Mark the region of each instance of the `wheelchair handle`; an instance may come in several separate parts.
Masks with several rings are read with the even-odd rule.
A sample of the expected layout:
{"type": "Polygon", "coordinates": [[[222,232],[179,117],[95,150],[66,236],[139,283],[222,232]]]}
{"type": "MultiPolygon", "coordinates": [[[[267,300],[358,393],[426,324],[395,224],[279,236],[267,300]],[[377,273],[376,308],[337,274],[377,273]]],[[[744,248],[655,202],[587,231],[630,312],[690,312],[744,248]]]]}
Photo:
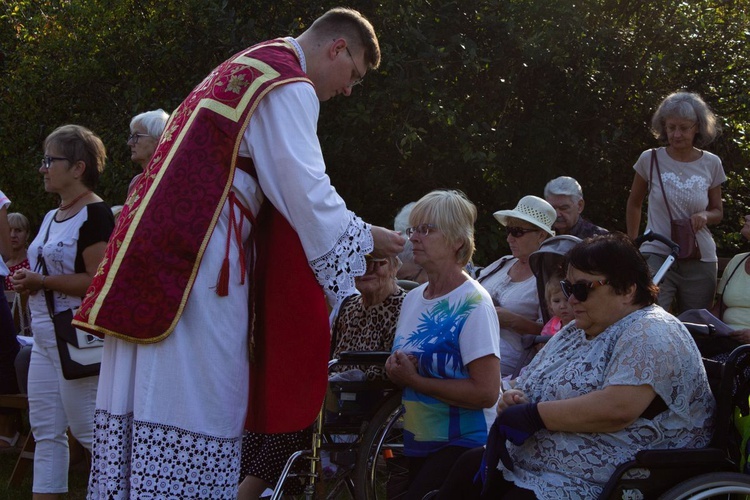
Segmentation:
{"type": "Polygon", "coordinates": [[[674,242],[670,239],[662,235],[649,230],[647,230],[644,234],[638,237],[634,240],[634,244],[638,247],[644,242],[649,241],[658,241],[666,245],[670,249],[670,253],[665,260],[665,262],[652,278],[654,284],[658,285],[673,263],[678,257],[680,249],[679,245],[674,242]]]}
{"type": "Polygon", "coordinates": [[[649,229],[644,234],[639,236],[634,240],[634,244],[638,247],[643,243],[647,241],[656,241],[660,242],[664,244],[670,248],[670,255],[674,256],[675,260],[679,254],[680,249],[679,245],[667,237],[657,233],[655,233],[649,229]]]}

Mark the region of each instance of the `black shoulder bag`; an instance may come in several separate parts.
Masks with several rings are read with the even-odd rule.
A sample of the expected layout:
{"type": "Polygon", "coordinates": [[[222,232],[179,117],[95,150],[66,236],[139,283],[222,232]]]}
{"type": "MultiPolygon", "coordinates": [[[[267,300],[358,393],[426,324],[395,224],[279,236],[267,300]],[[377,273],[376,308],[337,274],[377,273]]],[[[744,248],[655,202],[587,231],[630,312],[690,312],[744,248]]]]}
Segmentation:
{"type": "MultiPolygon", "coordinates": [[[[72,324],[73,310],[68,309],[55,315],[53,291],[45,289],[44,293],[49,314],[53,322],[60,361],[64,379],[71,380],[99,375],[103,344],[103,340],[95,336],[77,329],[72,324]]],[[[51,225],[53,221],[51,220],[48,226],[43,243],[38,252],[37,273],[40,269],[43,275],[48,276],[48,270],[43,255],[42,250],[48,239],[51,225]]]]}

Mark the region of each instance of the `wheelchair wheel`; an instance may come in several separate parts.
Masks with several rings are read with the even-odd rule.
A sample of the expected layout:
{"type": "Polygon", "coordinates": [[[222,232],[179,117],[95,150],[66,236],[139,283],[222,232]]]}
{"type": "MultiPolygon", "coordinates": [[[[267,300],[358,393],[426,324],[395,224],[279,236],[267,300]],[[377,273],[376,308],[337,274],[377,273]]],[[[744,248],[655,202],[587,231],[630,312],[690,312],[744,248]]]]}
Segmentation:
{"type": "Polygon", "coordinates": [[[400,478],[405,478],[408,472],[404,463],[402,430],[403,426],[403,409],[401,403],[401,392],[397,391],[386,399],[370,421],[360,443],[354,474],[355,492],[355,500],[375,500],[389,498],[399,498],[393,490],[398,488],[400,478]]]}
{"type": "Polygon", "coordinates": [[[681,483],[669,490],[659,498],[663,500],[674,500],[691,499],[695,500],[706,499],[750,499],[750,475],[733,472],[715,472],[701,475],[681,483]]]}

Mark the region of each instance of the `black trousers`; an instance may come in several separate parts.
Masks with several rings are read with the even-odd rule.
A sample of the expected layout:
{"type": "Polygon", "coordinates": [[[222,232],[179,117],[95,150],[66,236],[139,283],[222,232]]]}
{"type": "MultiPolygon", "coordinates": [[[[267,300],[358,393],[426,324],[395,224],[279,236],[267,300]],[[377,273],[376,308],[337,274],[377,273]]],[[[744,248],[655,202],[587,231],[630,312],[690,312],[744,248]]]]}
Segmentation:
{"type": "Polygon", "coordinates": [[[428,492],[439,489],[447,476],[453,465],[462,454],[466,452],[467,448],[455,446],[448,446],[426,457],[410,457],[408,462],[409,476],[409,484],[407,492],[403,498],[407,500],[421,500],[428,492]]]}
{"type": "Polygon", "coordinates": [[[493,465],[488,468],[486,485],[477,477],[481,464],[485,448],[481,447],[468,450],[461,455],[453,466],[438,493],[435,500],[450,500],[454,499],[469,500],[533,500],[537,498],[534,492],[517,486],[513,483],[504,479],[501,472],[493,465]]]}
{"type": "MultiPolygon", "coordinates": [[[[9,305],[4,295],[0,299],[0,394],[18,394],[19,390],[14,363],[17,355],[20,349],[20,346],[16,338],[16,333],[15,326],[9,305]]],[[[16,413],[18,410],[0,410],[0,413],[16,413]]],[[[4,289],[4,283],[0,288],[4,289]]]]}

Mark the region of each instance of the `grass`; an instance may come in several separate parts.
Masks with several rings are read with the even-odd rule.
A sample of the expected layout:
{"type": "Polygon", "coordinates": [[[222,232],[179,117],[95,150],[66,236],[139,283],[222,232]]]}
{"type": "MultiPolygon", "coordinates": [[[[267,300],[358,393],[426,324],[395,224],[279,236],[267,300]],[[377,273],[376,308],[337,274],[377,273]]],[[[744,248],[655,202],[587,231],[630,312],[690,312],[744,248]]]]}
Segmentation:
{"type": "MultiPolygon", "coordinates": [[[[19,452],[11,451],[0,453],[0,500],[30,500],[32,497],[32,469],[30,468],[19,487],[15,488],[10,487],[8,483],[16,463],[20,450],[19,452]]],[[[88,471],[82,466],[82,462],[71,466],[69,474],[69,494],[60,496],[62,499],[73,500],[84,500],[86,497],[86,490],[88,478],[88,471]]]]}

